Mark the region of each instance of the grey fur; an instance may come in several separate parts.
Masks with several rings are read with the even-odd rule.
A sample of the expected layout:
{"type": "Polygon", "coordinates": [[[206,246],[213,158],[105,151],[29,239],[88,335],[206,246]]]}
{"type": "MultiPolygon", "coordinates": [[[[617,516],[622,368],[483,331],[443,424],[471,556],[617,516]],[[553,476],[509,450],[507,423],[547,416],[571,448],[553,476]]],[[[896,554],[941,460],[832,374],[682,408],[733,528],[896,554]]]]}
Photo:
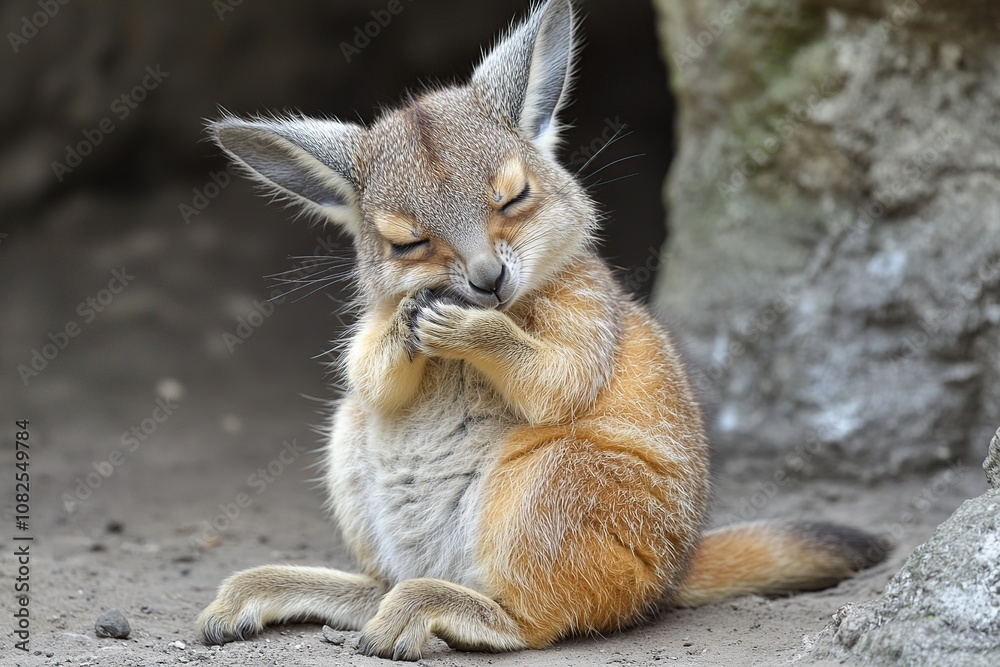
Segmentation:
{"type": "Polygon", "coordinates": [[[558,137],[556,115],[568,98],[568,91],[575,51],[575,18],[570,0],[551,0],[537,8],[525,22],[511,31],[483,61],[473,75],[472,82],[496,107],[499,112],[519,128],[526,138],[550,153],[558,137]]]}
{"type": "Polygon", "coordinates": [[[209,124],[209,135],[237,164],[241,165],[250,177],[291,198],[308,210],[347,227],[353,233],[357,233],[360,217],[358,206],[358,177],[355,162],[363,128],[352,123],[304,118],[258,118],[246,120],[233,117],[224,117],[209,124]]]}

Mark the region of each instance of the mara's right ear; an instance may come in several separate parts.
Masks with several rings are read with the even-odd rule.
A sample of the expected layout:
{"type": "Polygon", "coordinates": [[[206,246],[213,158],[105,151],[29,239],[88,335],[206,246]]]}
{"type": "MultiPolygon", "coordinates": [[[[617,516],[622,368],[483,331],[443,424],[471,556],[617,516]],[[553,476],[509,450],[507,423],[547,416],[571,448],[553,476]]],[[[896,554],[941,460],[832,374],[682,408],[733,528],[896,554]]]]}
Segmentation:
{"type": "Polygon", "coordinates": [[[512,121],[522,136],[550,156],[559,138],[558,112],[568,99],[576,48],[575,37],[575,16],[571,0],[548,0],[535,8],[525,21],[511,30],[482,61],[473,74],[472,85],[479,90],[492,106],[512,121]]]}
{"type": "Polygon", "coordinates": [[[208,125],[209,135],[248,175],[280,196],[293,200],[308,211],[340,225],[354,236],[360,231],[361,215],[358,206],[358,182],[354,167],[355,157],[364,129],[357,124],[302,118],[257,118],[246,120],[233,117],[224,117],[208,125]]]}

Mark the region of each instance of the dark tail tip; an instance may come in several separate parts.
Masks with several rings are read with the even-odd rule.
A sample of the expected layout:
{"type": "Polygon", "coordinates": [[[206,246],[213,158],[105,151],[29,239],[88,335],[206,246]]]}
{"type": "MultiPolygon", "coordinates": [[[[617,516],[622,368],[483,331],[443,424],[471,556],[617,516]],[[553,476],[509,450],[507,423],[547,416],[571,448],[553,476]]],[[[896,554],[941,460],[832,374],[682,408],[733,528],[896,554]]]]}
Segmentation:
{"type": "Polygon", "coordinates": [[[869,568],[883,562],[896,546],[887,535],[877,535],[844,525],[824,522],[796,522],[791,525],[792,531],[812,543],[816,547],[822,549],[843,562],[854,572],[869,568]]]}

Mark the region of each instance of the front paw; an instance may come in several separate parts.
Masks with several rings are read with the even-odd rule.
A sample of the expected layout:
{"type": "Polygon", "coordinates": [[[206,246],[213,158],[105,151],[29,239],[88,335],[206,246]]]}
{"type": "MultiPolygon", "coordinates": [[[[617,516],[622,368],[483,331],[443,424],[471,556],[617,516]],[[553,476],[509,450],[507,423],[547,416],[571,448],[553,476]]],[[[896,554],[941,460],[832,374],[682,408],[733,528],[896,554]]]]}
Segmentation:
{"type": "Polygon", "coordinates": [[[408,326],[411,334],[410,343],[411,350],[428,356],[455,357],[468,348],[471,342],[470,332],[475,330],[472,321],[481,310],[470,307],[464,300],[451,295],[424,288],[404,301],[401,307],[408,320],[408,326]]]}
{"type": "Polygon", "coordinates": [[[223,582],[216,598],[199,616],[197,622],[197,632],[200,639],[207,644],[223,644],[236,640],[243,640],[258,634],[263,628],[259,607],[253,600],[255,587],[253,570],[247,570],[233,575],[223,582]]]}
{"type": "Polygon", "coordinates": [[[420,612],[397,607],[382,610],[362,628],[357,651],[367,656],[375,656],[387,659],[415,661],[420,659],[423,648],[431,634],[430,625],[420,612]]]}
{"type": "Polygon", "coordinates": [[[424,313],[434,310],[439,307],[449,305],[459,307],[464,307],[468,304],[459,298],[439,290],[424,288],[401,300],[397,308],[396,334],[401,340],[408,359],[412,362],[417,353],[431,353],[421,346],[417,333],[419,320],[424,313]]]}
{"type": "Polygon", "coordinates": [[[414,317],[412,327],[414,349],[428,356],[450,358],[460,358],[475,345],[476,319],[482,311],[450,303],[436,301],[420,308],[414,317]]]}

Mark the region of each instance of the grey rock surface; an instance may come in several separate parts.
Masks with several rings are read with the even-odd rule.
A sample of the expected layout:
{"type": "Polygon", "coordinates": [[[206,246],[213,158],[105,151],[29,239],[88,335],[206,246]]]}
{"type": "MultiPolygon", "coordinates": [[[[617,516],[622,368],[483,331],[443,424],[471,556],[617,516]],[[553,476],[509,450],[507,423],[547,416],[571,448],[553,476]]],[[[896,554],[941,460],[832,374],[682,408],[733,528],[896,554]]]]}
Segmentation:
{"type": "Polygon", "coordinates": [[[95,634],[99,637],[109,637],[121,639],[125,639],[131,634],[131,628],[129,622],[122,612],[116,609],[112,609],[104,612],[99,615],[95,623],[95,634]]]}
{"type": "Polygon", "coordinates": [[[830,626],[818,638],[815,658],[843,658],[850,655],[862,657],[870,664],[894,664],[954,667],[994,666],[1000,663],[1000,533],[997,523],[1000,512],[1000,492],[995,490],[966,502],[942,525],[928,542],[918,547],[888,585],[883,598],[878,601],[847,605],[839,610],[830,626]]]}
{"type": "Polygon", "coordinates": [[[1000,490],[1000,428],[993,437],[990,444],[989,454],[983,465],[988,481],[993,489],[1000,490]]]}
{"type": "Polygon", "coordinates": [[[717,413],[713,441],[727,475],[772,468],[778,459],[784,474],[880,479],[943,467],[944,462],[970,458],[969,443],[982,443],[1000,420],[1000,375],[986,371],[1000,367],[1000,128],[995,120],[1000,94],[1000,44],[994,39],[1000,6],[988,0],[953,3],[937,0],[859,2],[844,0],[659,0],[660,27],[679,110],[679,148],[666,189],[672,229],[654,299],[685,338],[697,381],[717,413]]]}
{"type": "MultiPolygon", "coordinates": [[[[955,513],[940,526],[930,540],[918,547],[888,584],[881,600],[843,606],[817,640],[815,652],[816,658],[842,658],[852,655],[862,657],[869,663],[943,667],[974,667],[1000,664],[1000,491],[994,483],[990,491],[961,505],[955,513]]],[[[992,441],[984,468],[996,470],[1000,437],[1000,430],[992,441]]]]}

